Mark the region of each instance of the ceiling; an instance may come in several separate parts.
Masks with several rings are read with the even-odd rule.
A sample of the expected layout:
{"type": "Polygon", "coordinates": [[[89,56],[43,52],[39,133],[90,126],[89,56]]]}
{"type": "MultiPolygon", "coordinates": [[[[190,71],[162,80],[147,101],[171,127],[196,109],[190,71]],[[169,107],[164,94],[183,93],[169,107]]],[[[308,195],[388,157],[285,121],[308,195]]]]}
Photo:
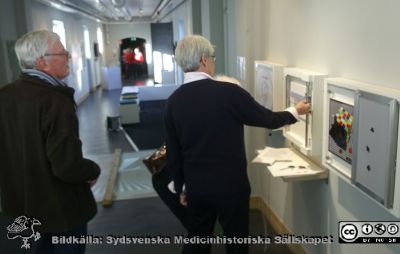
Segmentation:
{"type": "Polygon", "coordinates": [[[156,22],[164,16],[171,12],[187,0],[35,0],[37,1],[46,4],[62,11],[79,14],[97,19],[107,23],[120,23],[143,22],[156,22]]]}

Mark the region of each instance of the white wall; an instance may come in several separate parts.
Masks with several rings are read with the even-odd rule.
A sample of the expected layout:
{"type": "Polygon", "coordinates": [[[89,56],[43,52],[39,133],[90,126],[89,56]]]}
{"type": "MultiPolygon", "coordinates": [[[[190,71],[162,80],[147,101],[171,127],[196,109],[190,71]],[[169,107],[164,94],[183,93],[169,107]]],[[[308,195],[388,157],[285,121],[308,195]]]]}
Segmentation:
{"type": "MultiPolygon", "coordinates": [[[[250,1],[228,0],[227,20],[236,25],[228,24],[228,45],[232,40],[237,44],[228,47],[228,75],[236,76],[236,56],[245,56],[247,61],[247,80],[249,91],[254,92],[254,60],[267,60],[290,66],[296,66],[321,72],[327,73],[331,76],[340,76],[383,86],[400,89],[400,76],[398,75],[400,54],[400,35],[398,27],[400,16],[396,13],[400,8],[400,2],[393,0],[349,0],[254,0],[250,1]]],[[[305,245],[309,253],[316,254],[330,253],[335,254],[363,253],[372,254],[390,254],[400,253],[400,245],[338,245],[338,222],[342,220],[399,220],[351,185],[348,181],[335,173],[331,173],[328,181],[285,183],[278,179],[274,179],[261,167],[250,164],[249,171],[254,195],[261,196],[272,208],[290,230],[297,235],[332,235],[335,239],[333,244],[318,246],[305,245]]],[[[248,158],[255,157],[254,149],[264,147],[266,138],[264,130],[251,128],[248,143],[248,158]]]]}
{"type": "Polygon", "coordinates": [[[9,22],[14,20],[15,11],[14,7],[14,3],[10,0],[7,1],[0,1],[0,32],[1,30],[0,37],[0,86],[4,85],[9,82],[11,82],[13,78],[12,71],[9,61],[7,49],[7,41],[15,41],[17,37],[16,26],[15,22],[9,22]]]}
{"type": "Polygon", "coordinates": [[[82,100],[89,92],[92,87],[101,84],[100,73],[100,67],[103,61],[103,57],[98,58],[97,60],[94,58],[93,43],[97,41],[97,28],[103,26],[92,19],[85,18],[80,15],[62,12],[43,4],[33,1],[32,4],[32,25],[34,30],[39,29],[45,29],[52,30],[52,22],[54,19],[63,21],[66,33],[66,47],[72,54],[72,58],[70,62],[70,75],[66,81],[69,85],[75,89],[75,100],[78,101],[82,100]],[[92,55],[89,66],[84,55],[83,26],[84,25],[88,28],[90,36],[90,43],[92,55]],[[82,77],[82,86],[79,88],[78,81],[78,77],[82,77]],[[88,70],[90,70],[91,77],[88,76],[88,70]],[[80,59],[83,59],[82,64],[79,63],[80,59]]]}
{"type": "MultiPolygon", "coordinates": [[[[160,22],[172,22],[173,30],[173,38],[174,42],[178,42],[181,38],[179,32],[179,22],[183,23],[184,29],[183,34],[186,35],[192,34],[192,0],[187,0],[176,9],[172,12],[161,19],[160,22]]],[[[183,83],[183,73],[182,71],[175,62],[175,68],[177,71],[175,75],[175,80],[178,85],[183,83]]]]}
{"type": "Polygon", "coordinates": [[[216,48],[215,54],[217,60],[215,64],[215,72],[224,74],[226,73],[225,62],[225,47],[224,28],[224,0],[212,0],[206,1],[202,0],[202,8],[205,8],[204,13],[202,9],[202,22],[202,23],[207,25],[203,25],[202,30],[205,37],[209,38],[212,43],[216,48]],[[206,37],[205,31],[209,34],[206,37]],[[208,28],[205,27],[208,25],[208,28]]]}
{"type": "Polygon", "coordinates": [[[210,0],[201,0],[201,23],[202,35],[205,37],[209,39],[211,38],[211,33],[210,18],[211,13],[209,12],[213,11],[210,9],[210,0]]]}
{"type": "Polygon", "coordinates": [[[400,4],[397,0],[385,0],[381,1],[367,0],[358,0],[348,1],[344,0],[328,1],[309,0],[305,1],[276,1],[270,1],[270,34],[263,34],[267,42],[267,58],[274,59],[281,62],[286,62],[293,65],[297,64],[323,72],[328,72],[334,75],[345,76],[353,79],[367,81],[373,83],[396,88],[399,80],[398,70],[400,53],[399,49],[400,33],[395,31],[400,18],[396,11],[400,4]],[[292,18],[283,19],[281,15],[289,14],[292,18]],[[288,39],[293,34],[297,40],[288,39]],[[280,28],[285,28],[284,33],[280,28]]]}
{"type": "Polygon", "coordinates": [[[192,34],[192,0],[187,0],[183,3],[176,9],[172,12],[161,19],[160,22],[172,22],[173,26],[174,40],[179,40],[178,27],[179,20],[183,20],[186,29],[185,31],[185,35],[192,34]]]}
{"type": "MultiPolygon", "coordinates": [[[[223,11],[223,0],[201,0],[199,5],[197,0],[190,0],[186,1],[170,14],[163,18],[161,22],[173,22],[174,41],[178,42],[181,38],[179,35],[179,22],[183,23],[185,27],[185,35],[193,34],[193,26],[201,26],[201,34],[212,42],[217,48],[216,52],[217,58],[216,68],[216,73],[225,73],[225,59],[224,31],[223,18],[224,20],[223,11]],[[201,24],[194,24],[192,18],[194,14],[201,16],[201,24]],[[195,9],[200,5],[200,9],[195,9]]],[[[179,68],[179,73],[177,76],[177,83],[181,85],[183,76],[179,68]]]]}

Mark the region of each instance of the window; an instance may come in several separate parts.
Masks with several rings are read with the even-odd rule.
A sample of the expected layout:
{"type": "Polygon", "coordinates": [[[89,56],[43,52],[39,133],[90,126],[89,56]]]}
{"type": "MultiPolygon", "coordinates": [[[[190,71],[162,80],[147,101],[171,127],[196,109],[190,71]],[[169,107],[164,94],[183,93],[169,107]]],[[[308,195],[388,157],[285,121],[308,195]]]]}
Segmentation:
{"type": "Polygon", "coordinates": [[[172,55],[166,54],[162,54],[163,58],[163,70],[170,72],[174,70],[174,66],[173,59],[172,55]]]}
{"type": "Polygon", "coordinates": [[[154,81],[157,83],[162,83],[162,53],[158,51],[154,51],[153,53],[154,67],[154,81]]]}
{"type": "Polygon", "coordinates": [[[64,24],[62,21],[57,20],[53,20],[53,32],[57,33],[60,37],[60,40],[64,47],[66,48],[66,40],[64,24]]]}
{"type": "Polygon", "coordinates": [[[102,54],[103,54],[104,45],[103,42],[103,34],[101,29],[100,28],[99,26],[97,29],[97,38],[99,49],[99,53],[102,54]]]}
{"type": "Polygon", "coordinates": [[[173,56],[171,55],[162,53],[158,51],[153,51],[154,74],[154,80],[157,84],[158,83],[166,82],[166,80],[163,80],[163,73],[166,74],[165,72],[172,72],[174,71],[174,67],[173,56]]]}
{"type": "Polygon", "coordinates": [[[77,72],[77,80],[78,90],[81,91],[82,91],[83,83],[82,77],[83,75],[83,60],[81,56],[80,55],[78,59],[77,72]]]}
{"type": "Polygon", "coordinates": [[[152,49],[152,45],[148,43],[145,43],[146,58],[147,64],[151,64],[152,62],[152,53],[151,55],[152,49]]]}
{"type": "Polygon", "coordinates": [[[85,26],[84,29],[84,43],[85,55],[87,59],[90,59],[91,57],[91,52],[90,43],[89,32],[87,28],[85,26]]]}

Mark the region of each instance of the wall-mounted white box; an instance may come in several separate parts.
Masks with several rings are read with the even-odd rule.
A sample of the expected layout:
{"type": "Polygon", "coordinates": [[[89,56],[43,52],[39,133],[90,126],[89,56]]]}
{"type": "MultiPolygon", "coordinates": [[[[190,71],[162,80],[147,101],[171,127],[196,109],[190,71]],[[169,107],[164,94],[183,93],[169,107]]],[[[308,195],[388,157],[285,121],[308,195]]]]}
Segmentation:
{"type": "Polygon", "coordinates": [[[304,154],[312,157],[318,163],[320,162],[322,143],[321,145],[322,135],[322,124],[323,120],[322,116],[323,100],[323,82],[326,75],[312,71],[298,68],[284,68],[284,82],[285,108],[295,106],[300,100],[306,100],[312,104],[312,114],[302,115],[297,123],[290,125],[284,127],[283,135],[304,154]]]}
{"type": "Polygon", "coordinates": [[[283,65],[266,61],[255,61],[255,100],[265,107],[273,111],[283,111],[284,109],[283,69],[284,67],[283,65]]]}
{"type": "Polygon", "coordinates": [[[327,78],[325,82],[323,140],[323,154],[322,163],[328,169],[337,171],[349,178],[353,184],[396,216],[400,218],[400,173],[396,162],[400,152],[399,141],[399,110],[400,90],[391,89],[341,78],[327,78]]]}

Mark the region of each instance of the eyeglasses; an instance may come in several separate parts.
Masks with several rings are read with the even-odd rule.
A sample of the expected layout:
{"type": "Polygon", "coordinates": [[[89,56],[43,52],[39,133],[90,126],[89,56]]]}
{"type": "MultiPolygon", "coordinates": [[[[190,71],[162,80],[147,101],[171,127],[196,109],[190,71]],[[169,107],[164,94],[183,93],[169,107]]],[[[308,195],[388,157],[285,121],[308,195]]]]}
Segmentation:
{"type": "Polygon", "coordinates": [[[68,58],[71,58],[71,56],[70,52],[66,51],[62,52],[64,53],[45,53],[44,56],[64,56],[68,58]]]}
{"type": "Polygon", "coordinates": [[[210,57],[212,58],[215,63],[216,61],[216,57],[217,56],[213,55],[210,57]]]}

